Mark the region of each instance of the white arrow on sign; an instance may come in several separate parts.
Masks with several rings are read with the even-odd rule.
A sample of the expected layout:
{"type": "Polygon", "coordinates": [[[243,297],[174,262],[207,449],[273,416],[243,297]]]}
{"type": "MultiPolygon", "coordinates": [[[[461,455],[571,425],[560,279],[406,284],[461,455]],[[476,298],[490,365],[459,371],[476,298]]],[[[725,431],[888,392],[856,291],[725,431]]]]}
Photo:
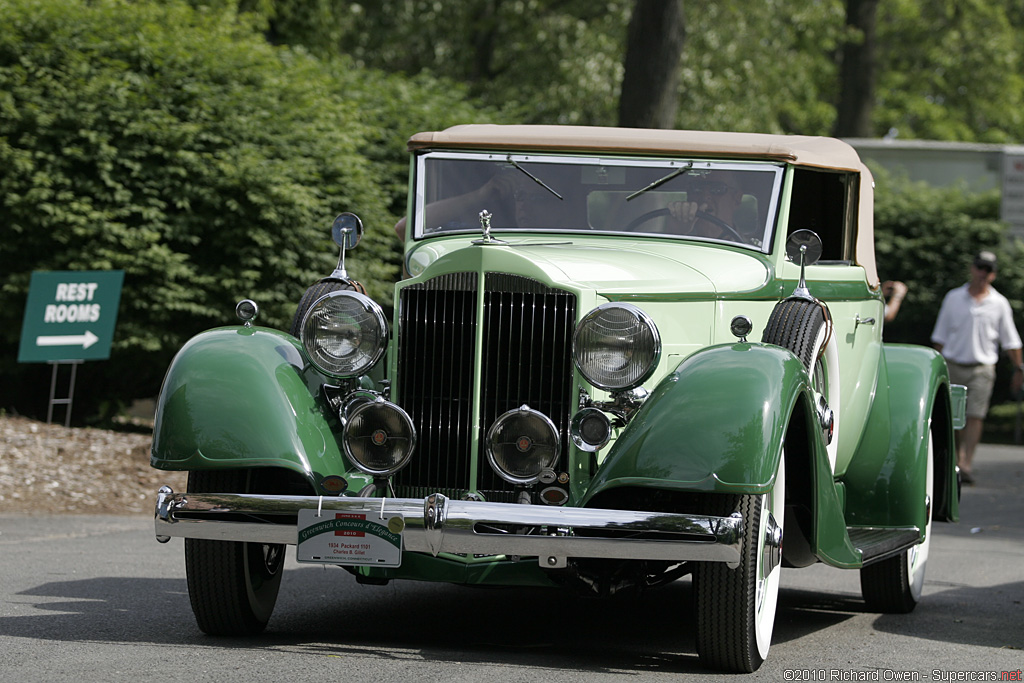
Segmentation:
{"type": "Polygon", "coordinates": [[[36,337],[36,346],[76,346],[81,345],[83,349],[87,349],[99,340],[96,335],[87,330],[83,335],[39,336],[36,337]]]}

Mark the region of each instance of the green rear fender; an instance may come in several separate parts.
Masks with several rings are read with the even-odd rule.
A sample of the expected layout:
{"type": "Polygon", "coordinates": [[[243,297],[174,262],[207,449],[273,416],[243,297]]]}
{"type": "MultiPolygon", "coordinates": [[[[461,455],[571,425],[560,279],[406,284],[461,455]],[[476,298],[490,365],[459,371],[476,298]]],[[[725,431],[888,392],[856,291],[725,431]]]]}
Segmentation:
{"type": "Polygon", "coordinates": [[[156,469],[189,470],[260,467],[281,467],[300,473],[315,486],[323,476],[345,474],[345,460],[322,405],[307,383],[306,376],[313,374],[299,341],[285,333],[265,328],[228,327],[207,331],[191,339],[175,356],[164,379],[157,406],[151,462],[156,469]]]}
{"type": "Polygon", "coordinates": [[[864,437],[844,477],[847,490],[847,517],[850,524],[861,526],[925,526],[925,507],[914,493],[923,490],[927,461],[928,430],[932,429],[935,472],[933,511],[935,521],[955,521],[959,518],[956,473],[956,458],[950,405],[948,371],[942,356],[932,349],[921,346],[885,344],[883,348],[883,363],[879,380],[879,388],[868,421],[864,437]]]}
{"type": "Polygon", "coordinates": [[[790,415],[801,394],[807,392],[807,376],[803,365],[790,351],[774,346],[746,343],[709,347],[687,358],[653,390],[644,405],[620,435],[594,478],[586,500],[614,488],[626,486],[675,490],[758,494],[768,492],[774,480],[790,415]]]}

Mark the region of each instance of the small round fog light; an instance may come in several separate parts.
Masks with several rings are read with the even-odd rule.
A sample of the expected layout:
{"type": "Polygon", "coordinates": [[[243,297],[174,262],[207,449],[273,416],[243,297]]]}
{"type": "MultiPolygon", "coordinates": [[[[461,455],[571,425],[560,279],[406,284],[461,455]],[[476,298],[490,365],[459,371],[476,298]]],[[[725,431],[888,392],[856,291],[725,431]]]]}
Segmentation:
{"type": "Polygon", "coordinates": [[[573,416],[570,426],[570,435],[575,445],[581,450],[587,452],[594,452],[606,445],[610,438],[611,432],[611,425],[607,416],[597,408],[589,407],[581,410],[573,416]]]}
{"type": "Polygon", "coordinates": [[[415,444],[415,429],[407,413],[398,406],[381,398],[375,401],[361,403],[350,412],[343,431],[343,441],[346,454],[361,471],[376,476],[384,476],[392,474],[406,465],[411,457],[415,444]]]}
{"type": "Polygon", "coordinates": [[[489,461],[499,476],[512,483],[529,484],[536,482],[544,471],[553,467],[560,453],[560,436],[553,422],[540,412],[524,405],[500,415],[488,431],[486,447],[489,461]]]}

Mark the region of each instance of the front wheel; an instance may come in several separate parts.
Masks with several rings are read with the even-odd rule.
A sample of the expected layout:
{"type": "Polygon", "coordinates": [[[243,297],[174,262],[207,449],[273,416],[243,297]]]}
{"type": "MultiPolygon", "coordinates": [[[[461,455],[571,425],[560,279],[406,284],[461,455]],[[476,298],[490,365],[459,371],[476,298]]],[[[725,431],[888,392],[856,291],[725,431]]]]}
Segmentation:
{"type": "MultiPolygon", "coordinates": [[[[208,635],[229,636],[253,635],[264,631],[275,605],[282,576],[285,551],[285,545],[190,539],[185,539],[186,576],[190,601],[199,628],[208,635]]],[[[188,490],[197,493],[245,493],[248,489],[246,471],[195,471],[189,473],[188,490]]]]}
{"type": "Polygon", "coordinates": [[[696,612],[697,650],[702,663],[712,668],[737,672],[752,672],[758,669],[768,654],[774,626],[781,570],[782,540],[785,506],[785,470],[783,453],[771,491],[762,495],[714,495],[708,514],[727,515],[738,512],[742,515],[744,526],[739,567],[732,569],[721,563],[701,563],[695,568],[693,578],[696,612]]]}
{"type": "Polygon", "coordinates": [[[928,439],[926,473],[923,501],[926,511],[926,520],[923,539],[920,543],[896,556],[864,567],[860,571],[862,593],[868,610],[884,613],[909,613],[915,608],[921,597],[930,547],[932,520],[932,504],[934,493],[934,458],[932,434],[929,429],[928,439]]]}

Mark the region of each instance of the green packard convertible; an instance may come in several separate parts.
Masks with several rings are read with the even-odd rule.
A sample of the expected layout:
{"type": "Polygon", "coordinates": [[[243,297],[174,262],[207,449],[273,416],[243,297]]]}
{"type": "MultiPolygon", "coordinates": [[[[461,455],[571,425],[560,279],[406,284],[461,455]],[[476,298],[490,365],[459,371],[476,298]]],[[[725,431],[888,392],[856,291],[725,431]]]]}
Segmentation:
{"type": "Polygon", "coordinates": [[[731,671],[754,671],[769,653],[782,568],[821,564],[858,571],[868,609],[908,613],[920,599],[933,522],[957,521],[959,493],[953,434],[963,420],[964,387],[950,385],[944,360],[930,348],[882,343],[883,305],[873,253],[873,181],[854,149],[836,139],[727,133],[547,126],[466,125],[412,137],[408,213],[396,228],[404,237],[406,278],[397,284],[393,319],[347,275],[345,260],[363,233],[361,220],[344,212],[331,228],[341,252],[338,269],[306,291],[289,332],[257,326],[258,303],[243,299],[235,311],[242,324],[203,332],[183,346],[167,371],[158,406],[151,464],[158,469],[188,471],[188,491],[159,490],[156,509],[157,538],[184,537],[189,596],[200,630],[215,635],[257,634],[266,626],[276,601],[287,545],[295,545],[297,561],[342,567],[362,584],[411,579],[479,585],[543,586],[600,595],[692,577],[697,652],[706,666],[731,671]]]}

